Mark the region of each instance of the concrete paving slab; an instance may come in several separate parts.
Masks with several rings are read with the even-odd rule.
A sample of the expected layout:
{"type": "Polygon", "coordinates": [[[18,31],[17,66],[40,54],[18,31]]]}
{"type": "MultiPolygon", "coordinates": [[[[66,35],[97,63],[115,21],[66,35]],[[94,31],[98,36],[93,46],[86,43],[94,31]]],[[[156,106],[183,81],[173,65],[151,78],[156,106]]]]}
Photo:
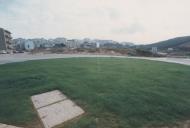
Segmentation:
{"type": "Polygon", "coordinates": [[[57,102],[67,99],[65,95],[63,95],[60,91],[56,90],[54,91],[53,91],[37,95],[31,97],[34,105],[36,109],[43,107],[54,103],[57,102]]]}
{"type": "Polygon", "coordinates": [[[10,126],[12,125],[1,124],[0,122],[0,128],[20,128],[22,127],[10,126]]]}
{"type": "Polygon", "coordinates": [[[0,124],[0,128],[4,128],[8,125],[3,124],[0,124]]]}
{"type": "Polygon", "coordinates": [[[45,128],[53,128],[62,124],[67,121],[71,120],[83,114],[84,112],[84,110],[82,109],[69,99],[59,91],[57,90],[49,92],[43,94],[32,96],[32,98],[31,98],[35,107],[42,122],[45,128]]]}
{"type": "Polygon", "coordinates": [[[44,124],[45,128],[51,128],[55,126],[59,125],[67,121],[79,116],[85,112],[82,109],[76,105],[70,100],[65,100],[63,101],[49,106],[39,109],[38,110],[39,115],[42,120],[43,124],[44,124]]]}

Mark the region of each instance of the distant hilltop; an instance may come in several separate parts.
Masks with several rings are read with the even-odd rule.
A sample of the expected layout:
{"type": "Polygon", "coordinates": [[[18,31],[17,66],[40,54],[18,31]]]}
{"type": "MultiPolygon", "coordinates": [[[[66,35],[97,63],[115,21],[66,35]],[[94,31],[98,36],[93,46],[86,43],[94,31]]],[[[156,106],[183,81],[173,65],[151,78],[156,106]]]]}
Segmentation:
{"type": "Polygon", "coordinates": [[[162,41],[155,43],[147,45],[141,46],[148,49],[151,49],[152,47],[156,47],[160,50],[173,50],[171,49],[175,50],[188,51],[190,51],[190,36],[185,36],[183,37],[179,37],[163,41],[162,41]]]}

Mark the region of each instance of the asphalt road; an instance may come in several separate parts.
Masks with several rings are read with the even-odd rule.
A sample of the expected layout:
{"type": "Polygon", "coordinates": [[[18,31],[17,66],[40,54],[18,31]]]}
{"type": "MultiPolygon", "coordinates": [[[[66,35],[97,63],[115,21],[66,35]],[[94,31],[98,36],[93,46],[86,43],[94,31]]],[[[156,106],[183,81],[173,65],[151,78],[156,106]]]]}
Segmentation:
{"type": "Polygon", "coordinates": [[[112,57],[123,58],[127,58],[144,59],[156,61],[159,61],[172,63],[176,63],[186,65],[190,65],[190,59],[178,58],[160,58],[144,57],[136,57],[120,56],[103,55],[92,55],[84,54],[86,55],[80,54],[31,54],[23,53],[21,54],[11,54],[13,55],[8,54],[4,54],[0,55],[0,64],[4,64],[17,62],[21,62],[31,60],[38,60],[47,59],[64,58],[68,58],[85,57],[112,57]]]}

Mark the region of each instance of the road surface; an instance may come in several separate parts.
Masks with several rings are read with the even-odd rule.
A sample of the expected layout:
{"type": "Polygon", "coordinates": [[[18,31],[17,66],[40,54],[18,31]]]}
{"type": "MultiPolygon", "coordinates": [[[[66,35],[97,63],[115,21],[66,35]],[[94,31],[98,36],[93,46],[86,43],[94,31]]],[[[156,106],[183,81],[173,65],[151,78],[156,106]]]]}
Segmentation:
{"type": "Polygon", "coordinates": [[[31,60],[38,60],[47,59],[64,58],[68,58],[85,57],[109,57],[126,58],[143,59],[157,61],[167,62],[172,63],[176,63],[186,65],[190,65],[190,59],[180,58],[161,58],[145,57],[136,57],[120,56],[104,55],[92,55],[84,54],[86,55],[80,54],[31,54],[23,53],[21,54],[15,54],[9,55],[11,54],[6,54],[0,55],[0,64],[4,64],[17,62],[21,62],[31,60]]]}

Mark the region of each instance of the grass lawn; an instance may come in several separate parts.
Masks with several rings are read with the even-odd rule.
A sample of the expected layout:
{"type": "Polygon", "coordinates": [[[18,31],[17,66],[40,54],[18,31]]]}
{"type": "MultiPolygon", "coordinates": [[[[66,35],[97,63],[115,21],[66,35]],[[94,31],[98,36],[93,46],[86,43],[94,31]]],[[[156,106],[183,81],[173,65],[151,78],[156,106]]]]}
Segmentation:
{"type": "Polygon", "coordinates": [[[17,124],[25,124],[33,121],[38,118],[33,108],[30,98],[30,96],[40,93],[56,89],[59,89],[71,99],[73,100],[86,111],[86,115],[78,120],[66,124],[64,128],[133,128],[147,126],[153,126],[166,125],[174,123],[177,121],[190,119],[190,67],[177,64],[173,64],[143,60],[130,59],[108,58],[71,58],[67,59],[62,59],[30,61],[26,62],[1,65],[0,68],[0,123],[17,124]]]}

